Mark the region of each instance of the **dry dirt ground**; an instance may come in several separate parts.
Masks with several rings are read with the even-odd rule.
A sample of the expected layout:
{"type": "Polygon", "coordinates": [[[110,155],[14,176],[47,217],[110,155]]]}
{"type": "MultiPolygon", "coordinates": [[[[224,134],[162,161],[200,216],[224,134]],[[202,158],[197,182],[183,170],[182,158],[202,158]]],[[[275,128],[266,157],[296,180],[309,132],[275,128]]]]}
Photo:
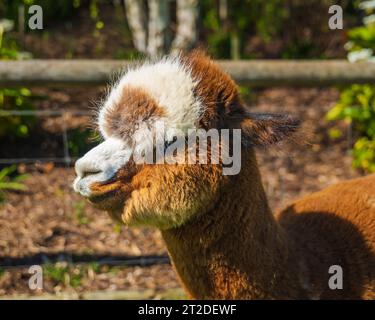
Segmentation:
{"type": "MultiPolygon", "coordinates": [[[[166,251],[158,231],[151,229],[131,229],[117,225],[104,213],[94,209],[73,192],[71,185],[74,178],[73,168],[50,164],[38,165],[20,166],[20,170],[29,174],[26,183],[28,191],[21,193],[9,193],[6,200],[0,207],[0,262],[3,266],[0,270],[0,296],[22,294],[38,295],[44,293],[81,292],[100,290],[117,290],[152,289],[158,291],[179,287],[179,283],[170,265],[165,262],[166,251]],[[44,263],[44,290],[31,291],[28,286],[29,273],[27,267],[14,267],[14,265],[26,265],[32,263],[44,263]],[[134,256],[143,256],[146,260],[137,262],[133,265],[113,266],[109,260],[122,261],[134,256]],[[163,264],[147,265],[150,257],[163,264]],[[80,265],[73,262],[85,262],[80,265]]],[[[275,210],[284,206],[293,199],[325,187],[340,180],[356,177],[360,174],[352,169],[346,135],[337,140],[329,139],[328,131],[333,125],[326,122],[323,117],[329,108],[338,98],[338,91],[333,89],[274,88],[255,91],[250,107],[255,111],[278,112],[287,112],[299,116],[303,121],[302,131],[311,132],[299,143],[287,143],[270,149],[258,150],[258,159],[266,189],[272,206],[275,210]]],[[[101,94],[99,89],[71,89],[63,91],[53,90],[49,92],[50,100],[40,102],[39,108],[64,108],[68,110],[88,108],[88,100],[100,98],[101,94]]],[[[58,131],[59,123],[58,118],[51,124],[51,118],[40,119],[41,132],[58,131]]],[[[86,117],[72,117],[68,124],[73,127],[87,126],[91,118],[86,117]]],[[[14,150],[29,150],[19,144],[14,150]]],[[[46,148],[52,152],[58,150],[59,143],[55,148],[46,148]]],[[[344,124],[340,124],[342,131],[348,130],[344,124]]]]}

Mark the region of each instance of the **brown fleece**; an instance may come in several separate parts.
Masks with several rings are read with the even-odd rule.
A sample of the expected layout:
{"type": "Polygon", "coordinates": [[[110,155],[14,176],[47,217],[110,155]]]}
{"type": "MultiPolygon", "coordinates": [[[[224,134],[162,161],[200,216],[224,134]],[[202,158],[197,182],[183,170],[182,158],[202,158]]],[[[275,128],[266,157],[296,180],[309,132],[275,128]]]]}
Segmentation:
{"type": "Polygon", "coordinates": [[[287,232],[290,238],[298,244],[298,253],[304,258],[306,265],[310,267],[306,278],[311,282],[313,294],[322,299],[375,299],[375,174],[365,177],[340,183],[305,197],[285,209],[277,215],[277,219],[280,224],[287,232]],[[327,271],[331,265],[340,265],[343,270],[343,290],[330,290],[327,284],[330,276],[327,271]]]}
{"type": "Polygon", "coordinates": [[[181,227],[163,231],[162,233],[175,268],[185,288],[191,297],[198,299],[375,299],[375,175],[359,179],[341,183],[302,199],[278,214],[276,220],[270,211],[261,181],[253,153],[246,162],[246,167],[242,169],[241,175],[233,178],[231,187],[226,188],[214,208],[207,213],[181,227]],[[330,275],[328,272],[331,265],[340,265],[343,269],[343,290],[331,290],[328,285],[330,275]]]}
{"type": "Polygon", "coordinates": [[[188,69],[190,69],[193,77],[197,82],[194,94],[202,101],[206,108],[206,109],[199,122],[199,127],[206,129],[225,127],[226,121],[226,115],[231,112],[232,109],[238,109],[241,104],[237,86],[230,76],[221,70],[217,64],[201,51],[197,50],[187,55],[183,55],[181,59],[188,69]]]}
{"type": "Polygon", "coordinates": [[[180,227],[161,231],[175,268],[185,288],[190,296],[197,299],[271,299],[308,298],[307,292],[300,287],[299,280],[299,270],[298,261],[293,249],[294,244],[290,242],[283,230],[277,225],[267,204],[267,200],[261,184],[260,175],[257,167],[254,153],[251,152],[242,159],[247,164],[239,176],[231,177],[231,181],[227,187],[221,191],[220,197],[212,209],[180,227]]]}
{"type": "Polygon", "coordinates": [[[120,101],[116,104],[109,108],[104,117],[103,128],[108,136],[116,136],[126,140],[130,137],[132,137],[137,128],[140,123],[145,123],[153,118],[159,118],[164,115],[164,111],[148,93],[142,88],[126,86],[123,90],[120,101]]]}

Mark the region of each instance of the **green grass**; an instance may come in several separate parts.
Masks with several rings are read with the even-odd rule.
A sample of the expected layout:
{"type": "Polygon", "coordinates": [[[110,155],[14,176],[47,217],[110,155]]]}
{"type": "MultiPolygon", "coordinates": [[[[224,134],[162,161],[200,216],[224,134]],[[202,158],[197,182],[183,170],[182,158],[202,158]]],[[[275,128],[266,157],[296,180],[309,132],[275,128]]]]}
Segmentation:
{"type": "Polygon", "coordinates": [[[74,213],[75,217],[77,221],[80,225],[86,225],[89,223],[89,219],[88,218],[85,214],[85,212],[84,210],[86,205],[84,201],[78,201],[73,203],[74,213]]]}
{"type": "Polygon", "coordinates": [[[84,275],[84,269],[80,266],[70,268],[67,264],[57,263],[55,264],[48,264],[44,266],[43,270],[45,277],[50,279],[60,284],[64,284],[64,285],[73,287],[73,288],[81,286],[82,279],[84,275]]]}
{"type": "Polygon", "coordinates": [[[23,184],[23,182],[27,177],[27,175],[17,175],[16,172],[17,168],[16,165],[11,166],[3,168],[0,172],[0,202],[4,201],[6,196],[7,191],[26,191],[27,187],[23,184]]]}

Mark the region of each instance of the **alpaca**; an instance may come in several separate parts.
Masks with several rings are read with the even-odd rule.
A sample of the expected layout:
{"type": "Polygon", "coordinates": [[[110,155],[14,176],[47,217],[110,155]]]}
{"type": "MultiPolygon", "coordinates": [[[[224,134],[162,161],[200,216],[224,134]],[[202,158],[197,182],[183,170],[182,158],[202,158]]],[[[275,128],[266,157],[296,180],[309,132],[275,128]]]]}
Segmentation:
{"type": "Polygon", "coordinates": [[[97,207],[129,226],[152,226],[160,229],[175,269],[188,295],[195,299],[375,299],[375,175],[340,183],[299,200],[275,215],[271,212],[261,180],[254,149],[258,145],[267,146],[295,133],[300,122],[291,116],[249,113],[241,101],[236,84],[219,66],[203,53],[196,51],[140,65],[122,75],[110,92],[106,101],[99,111],[98,125],[104,141],[75,163],[77,176],[73,188],[97,207]],[[148,130],[157,120],[162,120],[168,131],[165,137],[165,148],[172,143],[177,135],[187,134],[189,128],[241,130],[241,171],[235,175],[224,175],[222,162],[198,164],[136,163],[133,156],[139,151],[152,148],[149,141],[154,139],[148,130]],[[342,268],[342,288],[329,287],[331,265],[342,268]]]}

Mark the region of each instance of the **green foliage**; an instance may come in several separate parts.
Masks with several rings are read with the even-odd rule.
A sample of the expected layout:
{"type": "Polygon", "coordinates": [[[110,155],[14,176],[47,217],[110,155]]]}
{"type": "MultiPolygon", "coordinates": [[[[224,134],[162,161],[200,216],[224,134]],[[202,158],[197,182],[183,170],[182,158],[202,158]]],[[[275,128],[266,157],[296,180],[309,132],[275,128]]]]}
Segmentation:
{"type": "Polygon", "coordinates": [[[329,129],[328,133],[330,138],[333,139],[337,139],[341,137],[342,137],[343,134],[342,131],[336,128],[332,128],[330,129],[329,129]]]}
{"type": "Polygon", "coordinates": [[[361,168],[370,172],[375,172],[375,85],[353,85],[342,91],[339,102],[328,112],[327,119],[331,121],[336,120],[345,120],[353,124],[353,127],[358,137],[353,147],[353,165],[357,168],[361,168]]]}
{"type": "MultiPolygon", "coordinates": [[[[28,15],[28,8],[32,5],[40,5],[43,9],[43,18],[45,22],[60,20],[66,20],[71,17],[75,9],[81,6],[81,0],[60,0],[56,1],[46,0],[5,0],[3,6],[2,10],[5,17],[14,21],[18,22],[18,11],[20,6],[23,5],[25,6],[25,16],[28,15]]],[[[27,24],[24,25],[27,26],[27,24]]]]}
{"type": "Polygon", "coordinates": [[[26,88],[0,88],[0,137],[8,135],[13,135],[19,137],[27,137],[35,123],[35,117],[31,115],[12,115],[9,110],[24,111],[28,111],[33,109],[30,96],[31,95],[30,91],[26,88]]]}
{"type": "Polygon", "coordinates": [[[81,201],[78,201],[73,204],[76,219],[80,225],[87,225],[89,222],[89,220],[84,211],[85,207],[85,202],[81,201]]]}
{"type": "MultiPolygon", "coordinates": [[[[24,110],[31,110],[32,108],[30,101],[30,91],[25,88],[0,88],[0,138],[6,135],[11,134],[20,137],[27,136],[34,122],[34,118],[30,116],[26,117],[16,116],[9,114],[10,109],[19,111],[24,110]]],[[[17,169],[16,166],[3,168],[0,172],[0,201],[3,201],[5,197],[6,191],[23,191],[27,190],[26,186],[21,182],[27,177],[24,175],[13,176],[17,169]]],[[[12,21],[6,20],[0,20],[0,60],[16,59],[21,58],[22,54],[17,50],[16,43],[5,37],[5,32],[11,30],[13,25],[12,21]]]]}
{"type": "Polygon", "coordinates": [[[250,103],[254,101],[255,99],[255,95],[253,91],[252,91],[250,87],[246,86],[239,86],[239,91],[242,98],[245,102],[246,103],[250,103]]]}
{"type": "MultiPolygon", "coordinates": [[[[352,150],[353,162],[353,166],[369,172],[375,172],[375,84],[367,85],[353,85],[344,89],[341,93],[339,102],[331,109],[327,115],[327,120],[345,120],[352,123],[356,139],[352,150]]],[[[371,13],[375,12],[375,3],[366,2],[362,2],[358,4],[362,9],[366,9],[368,16],[364,18],[364,25],[353,29],[348,32],[349,41],[346,46],[349,50],[348,59],[354,62],[362,60],[375,61],[373,54],[375,47],[375,15],[371,13]],[[370,4],[370,7],[366,8],[363,6],[370,4]]]]}
{"type": "Polygon", "coordinates": [[[92,262],[88,264],[87,267],[90,271],[90,269],[95,273],[99,273],[101,272],[101,268],[99,263],[95,262],[92,262]]]}
{"type": "Polygon", "coordinates": [[[285,14],[281,0],[269,0],[266,2],[262,0],[251,0],[241,1],[237,0],[228,2],[228,13],[227,18],[223,22],[217,9],[217,2],[214,0],[205,0],[200,3],[203,20],[203,24],[208,33],[207,40],[208,49],[215,57],[226,58],[233,58],[233,48],[235,41],[239,40],[240,44],[239,50],[239,54],[242,55],[243,49],[243,45],[249,35],[258,35],[265,41],[271,41],[274,36],[280,33],[283,19],[285,14]]]}
{"type": "Polygon", "coordinates": [[[135,49],[125,48],[118,48],[114,53],[114,57],[115,59],[134,60],[141,59],[143,58],[142,54],[135,49]]]}
{"type": "Polygon", "coordinates": [[[72,268],[70,268],[68,264],[64,263],[58,263],[54,264],[48,264],[44,266],[43,271],[45,276],[50,279],[58,283],[59,284],[63,284],[67,286],[70,286],[74,288],[80,286],[84,275],[83,267],[79,266],[72,268]]]}
{"type": "MultiPolygon", "coordinates": [[[[41,6],[43,10],[43,20],[45,25],[47,26],[57,21],[62,22],[69,22],[72,18],[81,8],[85,7],[89,11],[94,27],[93,35],[96,37],[100,36],[100,32],[104,27],[104,22],[100,19],[99,2],[106,2],[103,0],[60,0],[56,1],[46,0],[5,0],[3,4],[0,4],[0,15],[1,15],[15,22],[16,25],[19,25],[19,8],[23,5],[25,14],[24,21],[25,31],[28,32],[28,24],[26,23],[28,15],[28,10],[30,6],[35,5],[41,6]]],[[[99,47],[94,50],[101,50],[101,48],[99,47]]],[[[31,32],[38,32],[38,30],[34,30],[31,32]]],[[[45,33],[44,29],[41,33],[45,33]]]]}
{"type": "MultiPolygon", "coordinates": [[[[311,58],[323,58],[322,48],[326,46],[324,42],[325,36],[329,37],[328,20],[328,7],[337,3],[333,0],[291,0],[287,1],[277,0],[248,0],[242,1],[238,0],[228,1],[227,15],[220,14],[218,1],[212,0],[205,0],[200,3],[200,8],[204,30],[205,39],[211,54],[217,58],[252,58],[246,47],[254,41],[254,45],[261,48],[270,47],[273,55],[277,54],[286,59],[311,58]]],[[[342,6],[347,20],[353,15],[351,2],[344,2],[342,6]]],[[[258,56],[256,52],[252,55],[258,56]]]]}
{"type": "MultiPolygon", "coordinates": [[[[98,274],[98,273],[111,271],[109,270],[105,271],[103,267],[99,264],[95,262],[84,264],[78,264],[76,265],[65,262],[58,262],[54,264],[50,263],[44,265],[43,268],[44,275],[47,279],[51,280],[57,284],[55,285],[62,285],[71,287],[76,288],[82,285],[83,279],[92,273],[98,274]]],[[[87,254],[93,254],[91,252],[87,254]]]]}
{"type": "Polygon", "coordinates": [[[122,230],[123,225],[120,223],[115,223],[113,229],[114,232],[118,234],[120,234],[122,230]]]}
{"type": "Polygon", "coordinates": [[[71,156],[76,157],[80,157],[91,149],[96,145],[99,140],[99,135],[89,130],[81,128],[75,128],[77,129],[70,130],[68,134],[69,135],[68,144],[69,152],[71,156]]]}
{"type": "Polygon", "coordinates": [[[375,24],[369,24],[369,25],[358,27],[353,29],[348,32],[348,38],[350,42],[352,45],[350,49],[352,50],[350,51],[355,51],[364,48],[375,48],[375,24]]]}
{"type": "MultiPolygon", "coordinates": [[[[256,47],[260,47],[260,53],[264,52],[264,47],[270,47],[272,57],[280,55],[285,58],[299,58],[322,57],[319,36],[323,33],[327,34],[327,10],[330,4],[336,4],[335,0],[266,0],[239,0],[227,1],[227,10],[219,9],[223,1],[211,0],[203,0],[199,2],[200,22],[200,37],[207,46],[211,54],[217,58],[250,58],[259,54],[248,51],[253,39],[256,47]]],[[[117,22],[125,27],[122,1],[90,0],[4,0],[0,5],[0,14],[18,23],[18,7],[23,4],[25,8],[25,16],[30,5],[36,4],[42,6],[45,24],[47,28],[57,21],[61,23],[67,22],[82,9],[87,10],[90,16],[93,29],[93,36],[97,38],[94,52],[99,53],[105,48],[107,42],[102,31],[106,26],[101,16],[101,6],[113,5],[114,14],[119,11],[122,17],[117,22]]],[[[354,1],[347,0],[342,2],[345,18],[350,18],[354,1]]],[[[127,58],[135,53],[123,53],[120,49],[113,55],[118,58],[127,58]]],[[[74,44],[68,53],[67,58],[72,57],[74,50],[74,44]]],[[[41,34],[46,34],[47,30],[42,30],[41,34]]],[[[125,37],[131,37],[130,33],[125,37]]]]}
{"type": "Polygon", "coordinates": [[[3,168],[0,172],[0,202],[4,200],[6,195],[7,190],[8,191],[26,191],[27,187],[22,183],[27,177],[27,175],[15,175],[15,173],[17,169],[16,164],[12,166],[3,168]]]}
{"type": "Polygon", "coordinates": [[[97,43],[94,49],[95,52],[99,54],[104,48],[105,44],[104,38],[102,36],[101,38],[101,33],[105,25],[104,24],[100,17],[100,12],[98,4],[98,0],[90,0],[89,7],[90,17],[92,20],[94,24],[94,28],[93,35],[97,39],[97,43]]]}
{"type": "Polygon", "coordinates": [[[312,39],[302,39],[299,41],[294,41],[288,44],[282,53],[282,58],[285,59],[300,59],[313,56],[316,58],[323,58],[322,56],[318,56],[315,54],[316,50],[316,47],[312,39]]]}
{"type": "Polygon", "coordinates": [[[375,172],[375,143],[374,138],[370,139],[366,137],[363,137],[358,139],[354,145],[353,150],[353,165],[358,168],[362,168],[370,172],[375,172]]]}
{"type": "Polygon", "coordinates": [[[207,44],[209,50],[213,55],[217,57],[228,58],[230,54],[229,36],[228,32],[223,31],[220,24],[220,20],[215,6],[213,6],[215,1],[211,0],[206,0],[201,3],[202,8],[203,22],[204,27],[208,30],[207,44]]]}
{"type": "MultiPolygon", "coordinates": [[[[8,110],[27,111],[32,110],[31,97],[30,91],[26,88],[0,88],[0,138],[10,134],[19,137],[27,137],[30,131],[35,122],[35,118],[30,115],[25,116],[17,115],[11,115],[8,110]]],[[[10,38],[6,36],[6,31],[10,31],[13,26],[12,21],[6,20],[0,20],[0,60],[4,60],[21,59],[25,57],[25,53],[19,51],[15,42],[10,38]]]]}

